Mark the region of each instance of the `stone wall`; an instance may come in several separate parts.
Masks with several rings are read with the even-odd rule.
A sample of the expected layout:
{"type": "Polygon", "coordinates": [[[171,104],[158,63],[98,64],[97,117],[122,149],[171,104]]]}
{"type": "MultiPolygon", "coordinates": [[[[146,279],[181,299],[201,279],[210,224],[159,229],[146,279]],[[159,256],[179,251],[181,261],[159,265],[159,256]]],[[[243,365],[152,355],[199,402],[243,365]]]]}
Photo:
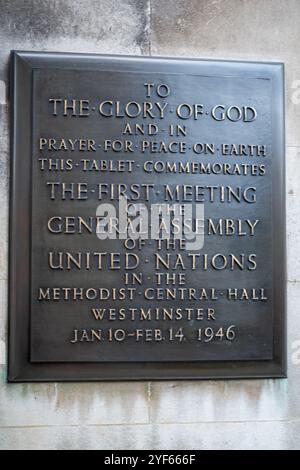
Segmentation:
{"type": "Polygon", "coordinates": [[[300,208],[299,204],[300,190],[300,2],[295,0],[0,0],[0,263],[0,448],[25,449],[180,449],[300,448],[300,303],[298,297],[300,293],[300,208]],[[181,56],[280,61],[285,63],[286,85],[287,240],[288,244],[288,340],[289,378],[281,380],[259,380],[188,382],[152,382],[76,384],[6,384],[7,294],[8,211],[9,174],[9,125],[8,120],[9,102],[8,73],[9,53],[11,49],[177,56],[181,56]]]}

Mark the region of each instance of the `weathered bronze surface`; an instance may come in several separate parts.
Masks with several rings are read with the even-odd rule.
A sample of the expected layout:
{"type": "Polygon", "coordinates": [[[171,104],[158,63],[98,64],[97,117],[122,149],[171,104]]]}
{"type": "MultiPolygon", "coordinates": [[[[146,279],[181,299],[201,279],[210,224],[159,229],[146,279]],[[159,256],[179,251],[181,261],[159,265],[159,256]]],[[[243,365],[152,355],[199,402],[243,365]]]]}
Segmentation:
{"type": "MultiPolygon", "coordinates": [[[[18,52],[12,54],[12,151],[10,251],[10,324],[9,381],[223,378],[252,377],[284,377],[286,373],[285,351],[285,232],[283,66],[277,63],[265,63],[18,52]],[[175,218],[175,203],[185,213],[192,206],[192,228],[203,235],[203,245],[192,246],[174,239],[174,230],[169,240],[141,239],[133,243],[130,236],[99,239],[100,212],[118,208],[120,194],[126,196],[128,204],[143,204],[145,211],[158,204],[168,204],[170,220],[175,218]],[[205,208],[202,216],[197,217],[196,209],[205,208]]],[[[154,221],[148,218],[146,226],[150,231],[154,221]]]]}

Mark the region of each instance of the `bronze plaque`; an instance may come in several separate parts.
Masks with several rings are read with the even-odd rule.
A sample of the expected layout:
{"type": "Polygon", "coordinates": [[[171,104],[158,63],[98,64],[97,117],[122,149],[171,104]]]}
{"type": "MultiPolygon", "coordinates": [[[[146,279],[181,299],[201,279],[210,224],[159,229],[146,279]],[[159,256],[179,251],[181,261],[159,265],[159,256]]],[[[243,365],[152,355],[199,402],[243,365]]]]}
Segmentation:
{"type": "Polygon", "coordinates": [[[10,251],[10,336],[9,381],[161,379],[263,377],[282,377],[286,376],[285,353],[285,261],[283,64],[265,63],[20,52],[12,53],[12,155],[10,251]]]}

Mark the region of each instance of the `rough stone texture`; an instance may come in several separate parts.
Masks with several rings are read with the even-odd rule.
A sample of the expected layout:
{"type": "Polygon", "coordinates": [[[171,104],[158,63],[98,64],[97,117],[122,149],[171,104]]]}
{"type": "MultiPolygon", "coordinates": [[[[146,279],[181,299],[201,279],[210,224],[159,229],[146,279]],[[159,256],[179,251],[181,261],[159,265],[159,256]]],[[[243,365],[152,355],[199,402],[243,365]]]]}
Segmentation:
{"type": "MultiPolygon", "coordinates": [[[[7,280],[0,280],[0,367],[6,364],[6,347],[7,327],[7,280]]],[[[1,394],[3,384],[1,382],[0,390],[1,394]]]]}
{"type": "Polygon", "coordinates": [[[295,449],[299,449],[298,423],[277,421],[279,422],[262,422],[208,423],[168,424],[162,424],[158,425],[152,424],[146,426],[136,425],[110,426],[85,426],[73,427],[61,426],[47,427],[7,428],[0,438],[0,448],[5,449],[61,449],[65,450],[82,448],[88,450],[92,449],[115,450],[124,449],[128,450],[132,449],[161,450],[193,450],[202,449],[213,450],[217,449],[224,450],[231,449],[240,450],[249,449],[249,450],[295,449]]]}
{"type": "Polygon", "coordinates": [[[300,29],[300,2],[296,0],[162,0],[84,0],[0,0],[0,222],[0,449],[228,449],[299,449],[300,445],[300,264],[298,255],[300,243],[299,183],[300,175],[300,74],[299,55],[300,29]],[[288,304],[288,340],[289,380],[232,381],[72,384],[29,384],[7,385],[6,380],[7,295],[8,164],[9,160],[8,91],[8,73],[9,53],[10,49],[136,54],[171,55],[260,60],[279,60],[284,62],[286,70],[287,176],[288,304]]]}
{"type": "Polygon", "coordinates": [[[0,73],[0,80],[7,73],[3,66],[8,64],[8,53],[11,49],[34,50],[89,52],[135,54],[147,53],[149,49],[148,28],[148,2],[141,0],[126,0],[121,2],[117,0],[87,0],[83,1],[65,0],[0,0],[0,20],[1,42],[0,61],[2,69],[0,73]]]}
{"type": "Polygon", "coordinates": [[[6,104],[6,85],[5,81],[1,80],[0,81],[0,104],[6,104]]]}
{"type": "Polygon", "coordinates": [[[293,93],[299,89],[300,82],[295,81],[300,79],[299,52],[298,44],[299,40],[299,33],[300,9],[298,0],[191,0],[187,2],[183,0],[166,0],[162,2],[158,0],[151,0],[151,50],[153,55],[183,55],[188,56],[230,58],[250,60],[262,60],[281,61],[285,63],[286,71],[286,83],[287,141],[288,145],[300,145],[300,138],[298,124],[300,117],[300,107],[292,104],[293,93]]]}
{"type": "Polygon", "coordinates": [[[88,384],[19,384],[15,386],[7,385],[1,387],[0,396],[0,401],[6,401],[6,406],[1,412],[1,425],[6,427],[47,426],[56,426],[68,424],[69,426],[90,425],[135,424],[147,424],[149,420],[148,411],[148,396],[147,383],[128,383],[124,382],[113,387],[110,383],[88,384]]]}
{"type": "Polygon", "coordinates": [[[300,279],[300,261],[299,257],[294,256],[293,253],[295,249],[300,246],[300,207],[299,203],[300,193],[300,187],[299,183],[300,179],[300,167],[299,163],[300,159],[300,147],[288,147],[286,153],[286,163],[287,179],[286,186],[287,196],[286,205],[288,217],[287,230],[287,247],[288,261],[287,272],[288,280],[295,281],[300,279]]]}

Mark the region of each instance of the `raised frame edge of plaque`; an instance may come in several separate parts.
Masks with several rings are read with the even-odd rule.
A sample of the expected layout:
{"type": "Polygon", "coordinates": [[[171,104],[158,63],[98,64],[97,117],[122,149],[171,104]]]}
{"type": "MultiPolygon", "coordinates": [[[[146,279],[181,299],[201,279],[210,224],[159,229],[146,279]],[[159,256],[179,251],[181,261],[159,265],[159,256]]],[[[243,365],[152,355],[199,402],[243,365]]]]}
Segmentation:
{"type": "Polygon", "coordinates": [[[284,115],[284,64],[279,62],[255,62],[235,60],[125,56],[21,51],[11,51],[10,96],[11,155],[9,225],[9,295],[8,308],[9,312],[8,371],[7,381],[11,383],[34,382],[60,382],[133,380],[137,381],[158,380],[229,379],[287,378],[286,309],[286,255],[285,212],[285,138],[284,115]],[[130,61],[133,68],[146,63],[162,64],[168,62],[174,65],[185,62],[208,64],[216,64],[225,69],[231,66],[256,67],[267,67],[268,73],[272,79],[272,104],[274,117],[272,125],[272,137],[275,154],[272,179],[278,189],[274,195],[276,209],[272,214],[275,227],[273,256],[274,262],[274,336],[274,359],[270,361],[238,361],[227,363],[216,362],[212,363],[135,363],[85,364],[84,368],[75,363],[69,364],[33,364],[29,362],[28,344],[29,340],[30,247],[30,204],[29,197],[31,189],[31,131],[32,69],[42,68],[51,63],[63,68],[68,60],[74,68],[84,68],[88,63],[94,67],[97,59],[100,65],[111,62],[115,68],[117,62],[130,61]],[[28,114],[27,119],[23,118],[27,110],[28,114]]]}

